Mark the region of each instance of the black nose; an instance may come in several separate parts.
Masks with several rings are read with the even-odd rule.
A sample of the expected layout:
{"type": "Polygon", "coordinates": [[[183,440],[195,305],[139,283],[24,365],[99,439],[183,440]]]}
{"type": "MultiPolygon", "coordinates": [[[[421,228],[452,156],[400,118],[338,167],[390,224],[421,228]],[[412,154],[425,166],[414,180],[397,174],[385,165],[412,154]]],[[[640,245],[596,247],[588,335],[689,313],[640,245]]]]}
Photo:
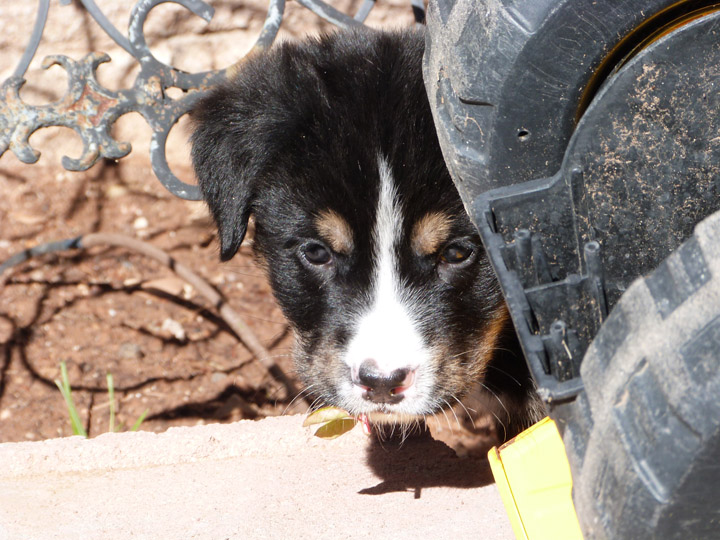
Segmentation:
{"type": "Polygon", "coordinates": [[[404,391],[408,389],[414,382],[414,370],[407,368],[397,369],[388,373],[380,370],[376,361],[369,359],[362,362],[357,373],[357,377],[353,377],[353,382],[364,390],[363,395],[364,399],[377,403],[399,403],[404,397],[404,391]]]}

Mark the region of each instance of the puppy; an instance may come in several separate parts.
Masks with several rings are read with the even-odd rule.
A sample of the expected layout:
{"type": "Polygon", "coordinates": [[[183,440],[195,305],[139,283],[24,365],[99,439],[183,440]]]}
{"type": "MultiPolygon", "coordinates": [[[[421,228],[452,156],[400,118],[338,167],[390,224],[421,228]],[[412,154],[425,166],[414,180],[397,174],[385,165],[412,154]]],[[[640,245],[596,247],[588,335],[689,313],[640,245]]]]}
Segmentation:
{"type": "Polygon", "coordinates": [[[480,386],[497,408],[493,413],[502,425],[501,439],[512,435],[538,417],[540,409],[499,288],[476,231],[449,176],[439,146],[420,70],[425,38],[421,32],[346,31],[301,43],[284,43],[247,60],[234,78],[213,90],[195,109],[192,159],[200,187],[219,230],[221,260],[228,261],[240,247],[252,215],[255,223],[254,252],[267,273],[277,300],[296,334],[296,370],[307,388],[322,403],[337,406],[372,422],[409,424],[454,405],[474,386],[480,386]]]}

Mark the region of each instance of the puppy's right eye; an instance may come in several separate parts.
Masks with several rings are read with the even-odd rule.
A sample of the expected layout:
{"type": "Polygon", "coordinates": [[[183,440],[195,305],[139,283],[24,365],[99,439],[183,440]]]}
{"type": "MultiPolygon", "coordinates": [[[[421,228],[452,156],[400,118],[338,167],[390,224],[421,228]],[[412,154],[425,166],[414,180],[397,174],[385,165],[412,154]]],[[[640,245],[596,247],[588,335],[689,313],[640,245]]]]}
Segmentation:
{"type": "Polygon", "coordinates": [[[313,265],[320,266],[325,265],[331,262],[332,256],[329,250],[321,244],[313,242],[306,245],[303,249],[303,255],[308,262],[313,265]]]}

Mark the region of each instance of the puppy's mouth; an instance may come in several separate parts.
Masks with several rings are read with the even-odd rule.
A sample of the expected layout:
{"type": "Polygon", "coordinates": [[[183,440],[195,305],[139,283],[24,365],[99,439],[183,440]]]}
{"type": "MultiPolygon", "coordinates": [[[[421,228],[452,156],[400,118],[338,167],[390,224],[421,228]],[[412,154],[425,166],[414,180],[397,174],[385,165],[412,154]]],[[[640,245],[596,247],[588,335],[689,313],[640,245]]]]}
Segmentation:
{"type": "Polygon", "coordinates": [[[360,420],[375,424],[402,423],[411,423],[422,417],[425,408],[423,394],[424,380],[417,366],[409,366],[386,372],[381,370],[373,360],[367,361],[351,369],[349,380],[344,385],[344,405],[360,420]]]}

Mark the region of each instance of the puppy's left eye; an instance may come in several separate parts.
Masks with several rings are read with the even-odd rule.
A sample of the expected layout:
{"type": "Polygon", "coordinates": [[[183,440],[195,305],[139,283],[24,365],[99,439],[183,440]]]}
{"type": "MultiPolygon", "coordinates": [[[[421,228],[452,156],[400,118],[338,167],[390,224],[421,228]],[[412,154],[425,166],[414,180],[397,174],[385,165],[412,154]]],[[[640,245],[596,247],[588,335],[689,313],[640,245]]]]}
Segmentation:
{"type": "Polygon", "coordinates": [[[460,264],[464,262],[472,260],[474,254],[474,250],[472,247],[458,243],[451,243],[443,250],[440,256],[440,262],[447,264],[460,264]]]}
{"type": "Polygon", "coordinates": [[[303,247],[303,254],[305,258],[310,264],[320,266],[327,264],[332,261],[332,256],[329,250],[324,246],[318,243],[312,242],[303,247]]]}

